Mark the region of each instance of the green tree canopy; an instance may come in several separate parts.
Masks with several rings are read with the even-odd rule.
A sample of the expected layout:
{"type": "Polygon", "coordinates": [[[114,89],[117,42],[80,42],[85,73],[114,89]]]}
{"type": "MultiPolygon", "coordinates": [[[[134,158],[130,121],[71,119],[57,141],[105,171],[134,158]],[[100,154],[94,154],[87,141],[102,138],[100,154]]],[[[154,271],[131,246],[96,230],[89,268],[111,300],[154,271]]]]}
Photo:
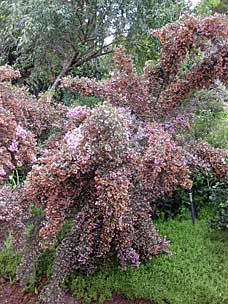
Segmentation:
{"type": "Polygon", "coordinates": [[[222,0],[218,1],[221,2],[216,6],[214,7],[213,12],[221,13],[224,14],[228,14],[228,1],[226,0],[222,0]]]}
{"type": "Polygon", "coordinates": [[[145,0],[142,5],[137,9],[138,18],[134,19],[129,29],[127,37],[126,46],[129,51],[134,58],[137,67],[142,68],[147,60],[154,60],[156,61],[159,55],[160,45],[159,40],[155,38],[150,35],[151,30],[160,28],[168,23],[173,22],[177,20],[182,16],[190,12],[190,2],[183,0],[145,0]]]}
{"type": "Polygon", "coordinates": [[[196,5],[195,10],[196,14],[199,15],[210,15],[216,12],[216,8],[220,5],[221,1],[219,0],[202,0],[196,5]]]}
{"type": "Polygon", "coordinates": [[[0,3],[0,56],[2,63],[7,63],[21,70],[24,81],[36,92],[50,88],[55,89],[58,85],[60,79],[84,64],[93,60],[97,62],[98,58],[112,51],[113,46],[127,39],[127,44],[130,48],[134,44],[139,52],[136,59],[140,63],[144,63],[147,58],[147,50],[150,44],[149,37],[149,28],[156,28],[178,18],[186,6],[185,0],[176,1],[170,0],[163,1],[145,0],[68,0],[21,0],[15,1],[7,0],[0,3]],[[111,37],[114,39],[106,39],[111,37]]]}

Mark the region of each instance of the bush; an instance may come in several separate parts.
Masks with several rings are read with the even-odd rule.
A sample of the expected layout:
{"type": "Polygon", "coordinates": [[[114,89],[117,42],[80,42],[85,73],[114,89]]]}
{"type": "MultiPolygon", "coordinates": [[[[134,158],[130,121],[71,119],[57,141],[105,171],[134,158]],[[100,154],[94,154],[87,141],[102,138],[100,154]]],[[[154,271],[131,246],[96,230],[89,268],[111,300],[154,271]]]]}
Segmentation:
{"type": "Polygon", "coordinates": [[[84,96],[95,96],[106,101],[92,108],[80,106],[68,109],[64,107],[62,113],[64,117],[61,129],[51,141],[39,150],[39,156],[29,173],[23,189],[27,196],[27,200],[33,205],[44,210],[44,217],[34,218],[34,228],[17,275],[25,287],[36,276],[36,268],[41,258],[44,246],[51,248],[56,243],[56,239],[65,219],[72,219],[72,227],[57,247],[53,265],[53,277],[40,296],[40,301],[46,303],[61,303],[61,283],[71,274],[78,271],[93,272],[114,259],[122,269],[137,267],[146,260],[167,250],[168,242],[160,236],[151,220],[152,210],[151,206],[164,196],[172,194],[178,186],[189,190],[192,186],[191,176],[200,169],[212,172],[221,180],[226,176],[227,165],[224,161],[228,151],[211,147],[207,142],[187,140],[182,131],[190,127],[191,118],[188,113],[191,106],[186,100],[192,92],[210,87],[218,77],[223,84],[228,82],[227,42],[228,26],[227,20],[221,16],[204,18],[188,18],[182,23],[177,22],[152,33],[161,40],[162,46],[159,62],[155,65],[146,64],[143,75],[137,75],[130,57],[126,56],[123,49],[118,49],[114,56],[114,62],[119,68],[110,79],[102,81],[83,78],[65,78],[61,86],[74,90],[84,96]],[[197,61],[183,72],[182,64],[188,55],[197,61]],[[196,46],[202,56],[200,60],[194,57],[196,46]]]}
{"type": "Polygon", "coordinates": [[[30,96],[25,88],[18,88],[5,81],[21,76],[19,72],[7,67],[0,67],[0,90],[1,94],[0,103],[0,174],[0,180],[7,180],[14,170],[19,168],[23,171],[25,176],[35,161],[38,150],[37,147],[37,141],[41,140],[46,138],[51,129],[62,124],[62,118],[64,115],[64,109],[60,108],[56,109],[43,97],[37,101],[34,97],[30,96]]]}
{"type": "Polygon", "coordinates": [[[13,245],[13,239],[11,234],[9,234],[8,238],[4,241],[4,245],[2,249],[0,251],[0,276],[9,278],[12,284],[16,277],[16,270],[20,262],[21,258],[21,254],[17,253],[13,245]]]}
{"type": "Polygon", "coordinates": [[[220,202],[217,206],[216,211],[217,211],[215,216],[210,221],[212,227],[214,228],[223,229],[227,229],[228,227],[228,202],[227,200],[223,202],[220,202]]]}
{"type": "Polygon", "coordinates": [[[223,229],[227,229],[228,227],[228,189],[228,181],[227,179],[222,182],[217,182],[212,188],[210,199],[214,206],[215,210],[215,215],[210,220],[211,226],[214,228],[223,229]]]}
{"type": "Polygon", "coordinates": [[[194,97],[202,104],[201,108],[195,112],[195,116],[193,125],[188,135],[196,140],[205,140],[213,146],[220,148],[227,148],[228,132],[227,112],[224,109],[224,103],[228,98],[228,92],[226,88],[219,83],[219,84],[212,89],[208,91],[203,90],[194,97]]]}

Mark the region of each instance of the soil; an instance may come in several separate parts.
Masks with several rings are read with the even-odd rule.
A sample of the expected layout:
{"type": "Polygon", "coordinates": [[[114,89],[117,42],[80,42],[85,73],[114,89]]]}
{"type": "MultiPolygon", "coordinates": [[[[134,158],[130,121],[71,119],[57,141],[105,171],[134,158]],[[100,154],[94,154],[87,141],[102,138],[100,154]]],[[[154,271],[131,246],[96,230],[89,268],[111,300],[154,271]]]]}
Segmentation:
{"type": "Polygon", "coordinates": [[[18,284],[11,285],[9,282],[4,280],[5,279],[0,279],[0,303],[3,304],[35,304],[35,303],[37,297],[36,295],[26,294],[22,292],[22,290],[18,284]]]}
{"type": "MultiPolygon", "coordinates": [[[[3,304],[35,304],[38,296],[33,294],[24,293],[18,283],[11,285],[10,282],[4,279],[0,278],[0,303],[3,304]]],[[[153,304],[153,302],[145,300],[140,299],[138,300],[130,300],[124,297],[117,295],[113,295],[112,299],[105,302],[105,304],[153,304]]],[[[81,302],[77,301],[71,296],[68,294],[66,294],[64,300],[65,301],[61,304],[82,304],[81,302]]]]}
{"type": "Polygon", "coordinates": [[[112,299],[105,302],[105,304],[156,304],[153,302],[148,300],[140,299],[134,300],[130,300],[122,296],[117,295],[113,295],[113,298],[112,299]]]}

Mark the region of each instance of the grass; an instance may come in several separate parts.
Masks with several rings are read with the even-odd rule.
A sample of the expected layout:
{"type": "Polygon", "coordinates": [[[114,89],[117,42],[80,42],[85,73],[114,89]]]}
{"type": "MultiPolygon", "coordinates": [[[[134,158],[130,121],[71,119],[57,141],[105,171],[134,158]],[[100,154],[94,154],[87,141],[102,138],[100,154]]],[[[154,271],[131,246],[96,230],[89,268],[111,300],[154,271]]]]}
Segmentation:
{"type": "Polygon", "coordinates": [[[154,258],[144,263],[137,269],[129,269],[122,273],[117,267],[113,266],[107,271],[99,271],[92,276],[79,275],[72,277],[68,280],[67,285],[71,292],[77,299],[81,299],[88,303],[94,300],[101,303],[106,299],[111,298],[112,293],[122,294],[131,299],[143,298],[152,300],[156,303],[183,304],[228,304],[228,232],[220,231],[221,232],[210,231],[206,219],[199,220],[194,227],[189,220],[180,220],[176,219],[158,223],[159,228],[162,235],[166,235],[171,242],[171,250],[175,252],[175,256],[161,255],[154,258]]]}

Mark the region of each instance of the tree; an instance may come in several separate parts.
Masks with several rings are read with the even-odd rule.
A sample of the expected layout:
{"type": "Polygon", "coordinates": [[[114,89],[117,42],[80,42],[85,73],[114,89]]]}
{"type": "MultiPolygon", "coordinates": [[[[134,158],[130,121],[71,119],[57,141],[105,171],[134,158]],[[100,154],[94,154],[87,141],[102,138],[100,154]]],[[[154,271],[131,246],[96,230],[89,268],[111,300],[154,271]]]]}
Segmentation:
{"type": "Polygon", "coordinates": [[[218,4],[213,8],[213,12],[215,12],[223,14],[228,14],[228,1],[226,0],[220,0],[218,4]]]}
{"type": "Polygon", "coordinates": [[[146,61],[149,60],[156,62],[159,57],[159,53],[161,45],[159,40],[154,37],[151,37],[150,32],[153,29],[157,29],[169,23],[171,23],[181,18],[186,14],[190,13],[190,5],[188,1],[178,0],[179,1],[167,0],[148,0],[144,1],[142,5],[138,8],[137,13],[140,17],[140,18],[133,20],[132,24],[130,25],[124,45],[133,58],[136,66],[141,72],[146,61]]]}
{"type": "MultiPolygon", "coordinates": [[[[112,52],[112,46],[124,41],[126,36],[131,46],[137,41],[140,60],[141,64],[147,59],[148,55],[142,55],[142,44],[144,39],[148,40],[148,31],[151,26],[158,27],[176,19],[180,16],[185,5],[185,1],[180,1],[176,4],[171,0],[162,1],[163,4],[152,1],[135,0],[131,1],[126,0],[116,1],[91,0],[87,1],[69,0],[71,1],[56,0],[50,1],[38,0],[14,1],[9,0],[1,2],[0,7],[1,12],[0,27],[0,53],[3,63],[13,64],[21,71],[24,81],[30,85],[30,90],[33,85],[33,92],[38,93],[49,88],[54,90],[58,87],[60,79],[70,73],[75,73],[76,69],[93,60],[93,64],[89,69],[94,70],[94,64],[102,56],[112,52]],[[113,38],[109,45],[107,41],[108,36],[113,38]]],[[[148,52],[148,46],[144,52],[148,52]]]]}
{"type": "Polygon", "coordinates": [[[16,61],[18,66],[23,68],[27,73],[30,69],[39,75],[37,81],[42,80],[43,77],[48,77],[47,84],[52,83],[52,90],[58,86],[61,77],[67,75],[72,68],[79,66],[91,59],[99,57],[108,52],[108,47],[105,43],[105,39],[110,33],[111,26],[116,32],[123,26],[122,19],[117,12],[120,9],[114,1],[63,1],[59,0],[51,1],[35,1],[31,0],[23,1],[18,0],[15,4],[8,0],[1,3],[1,10],[6,13],[2,17],[2,22],[1,39],[3,43],[2,50],[2,56],[7,55],[7,50],[13,47],[16,51],[16,61]],[[3,42],[7,36],[7,42],[3,42]]]}
{"type": "Polygon", "coordinates": [[[216,12],[216,7],[220,5],[221,1],[222,0],[203,0],[199,1],[194,9],[194,10],[197,15],[210,15],[216,12]]]}

